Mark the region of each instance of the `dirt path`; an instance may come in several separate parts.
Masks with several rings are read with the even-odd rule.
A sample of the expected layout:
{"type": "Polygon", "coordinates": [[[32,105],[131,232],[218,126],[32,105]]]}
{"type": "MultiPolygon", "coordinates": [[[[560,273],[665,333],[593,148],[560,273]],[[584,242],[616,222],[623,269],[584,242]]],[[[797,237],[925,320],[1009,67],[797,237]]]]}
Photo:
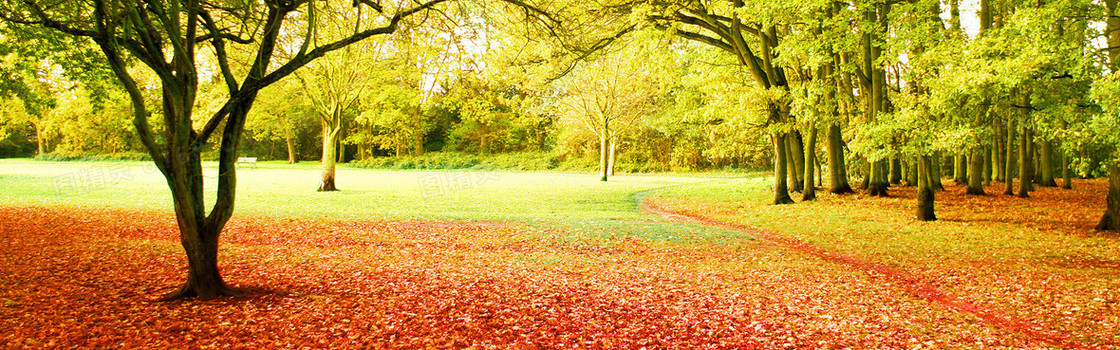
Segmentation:
{"type": "Polygon", "coordinates": [[[1041,326],[1028,321],[1012,317],[1001,311],[981,306],[942,290],[935,285],[923,280],[921,276],[890,266],[861,259],[811,245],[798,239],[745,226],[733,224],[693,214],[677,212],[642,199],[639,206],[642,212],[658,216],[671,221],[716,227],[745,233],[771,243],[861,271],[876,279],[898,285],[914,296],[957,312],[974,315],[985,323],[1007,332],[1022,335],[1035,342],[1061,348],[1087,348],[1085,345],[1070,339],[1068,335],[1050,331],[1041,326]]]}

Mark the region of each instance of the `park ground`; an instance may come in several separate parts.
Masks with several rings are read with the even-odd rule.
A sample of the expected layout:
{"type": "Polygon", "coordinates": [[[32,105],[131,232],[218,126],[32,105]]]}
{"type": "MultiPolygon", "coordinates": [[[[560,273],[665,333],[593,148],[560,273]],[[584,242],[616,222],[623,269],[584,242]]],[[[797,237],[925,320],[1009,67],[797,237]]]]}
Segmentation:
{"type": "Polygon", "coordinates": [[[937,195],[939,222],[912,221],[913,188],[892,187],[891,198],[822,195],[819,201],[786,206],[767,205],[771,180],[759,174],[626,175],[604,183],[589,174],[493,172],[434,172],[340,169],[337,193],[316,193],[316,167],[266,163],[239,171],[239,209],[222,238],[221,264],[225,279],[246,294],[215,300],[157,301],[185,278],[185,264],[163,179],[145,163],[60,163],[0,159],[0,330],[0,348],[356,348],[1120,348],[1120,236],[1091,230],[1104,207],[1105,182],[1079,179],[1072,190],[1040,187],[1028,200],[1000,195],[999,184],[988,188],[988,196],[965,196],[963,188],[950,184],[937,195]]]}

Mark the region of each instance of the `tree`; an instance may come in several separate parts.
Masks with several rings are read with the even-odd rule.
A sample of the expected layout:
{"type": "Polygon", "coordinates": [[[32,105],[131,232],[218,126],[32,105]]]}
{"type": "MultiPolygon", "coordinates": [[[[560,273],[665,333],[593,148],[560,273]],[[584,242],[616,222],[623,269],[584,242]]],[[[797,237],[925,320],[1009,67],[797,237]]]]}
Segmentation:
{"type": "Polygon", "coordinates": [[[734,56],[743,67],[747,68],[750,75],[762,90],[774,90],[765,94],[774,97],[767,103],[768,117],[766,124],[773,125],[771,139],[774,148],[775,190],[774,204],[794,203],[788,194],[787,163],[789,158],[787,140],[790,134],[785,123],[789,121],[790,108],[788,99],[783,98],[790,88],[784,67],[775,59],[781,36],[779,29],[782,19],[794,21],[799,18],[800,6],[783,6],[790,4],[750,3],[739,0],[711,3],[684,1],[651,2],[636,12],[646,14],[646,18],[659,28],[671,29],[674,35],[722,50],[734,56]]]}
{"type": "MultiPolygon", "coordinates": [[[[317,191],[337,191],[335,177],[342,131],[348,118],[352,119],[359,101],[369,89],[374,72],[374,64],[379,61],[380,53],[384,50],[380,42],[368,40],[342,48],[327,55],[323,58],[311,63],[302,71],[294,74],[299,80],[304,96],[310,100],[322,126],[322,155],[321,159],[322,175],[317,191]]],[[[348,25],[360,26],[362,15],[360,11],[356,14],[359,21],[347,24],[346,16],[355,16],[342,4],[333,4],[340,7],[334,7],[328,2],[321,5],[311,3],[322,16],[319,32],[337,32],[346,33],[348,25]]]]}
{"type": "MultiPolygon", "coordinates": [[[[1120,14],[1117,0],[1105,0],[1106,27],[1105,31],[1107,47],[1107,65],[1109,76],[1100,83],[1098,98],[1105,107],[1108,113],[1099,121],[1102,134],[1111,134],[1111,145],[1115,147],[1120,144],[1115,138],[1120,127],[1115,116],[1120,115],[1120,107],[1114,104],[1120,94],[1120,88],[1117,84],[1117,77],[1120,73],[1120,14]]],[[[1109,189],[1106,199],[1107,207],[1096,227],[1097,230],[1120,230],[1120,158],[1116,156],[1118,152],[1114,149],[1111,165],[1109,167],[1109,189]]]]}
{"type": "Polygon", "coordinates": [[[252,137],[259,141],[284,141],[289,165],[298,162],[296,147],[297,138],[302,131],[307,129],[317,118],[317,114],[301,95],[300,87],[287,81],[282,81],[263,90],[257,101],[257,107],[253,109],[248,118],[246,128],[253,132],[252,137]]]}
{"type": "Polygon", "coordinates": [[[590,63],[576,74],[565,86],[565,96],[561,101],[561,115],[579,122],[599,138],[599,165],[601,181],[608,181],[608,176],[613,175],[613,167],[618,139],[621,134],[633,129],[644,115],[651,112],[658,89],[657,83],[638,59],[627,59],[616,53],[590,63]]]}
{"type": "Polygon", "coordinates": [[[355,12],[364,13],[350,18],[356,23],[353,31],[333,37],[318,36],[314,6],[303,0],[267,0],[261,8],[256,3],[218,4],[196,0],[167,1],[125,0],[112,2],[103,0],[54,2],[29,0],[0,4],[0,17],[20,30],[31,27],[52,29],[67,35],[91,39],[101,51],[112,71],[129,95],[133,108],[132,118],[141,142],[166,180],[171,191],[182,244],[188,259],[188,276],[183,286],[168,296],[211,298],[235,293],[223,280],[218,268],[218,237],[233,213],[236,183],[235,163],[247,115],[261,89],[285,77],[318,58],[370,37],[395,32],[403,19],[427,11],[447,0],[434,0],[402,6],[383,7],[381,3],[367,0],[354,0],[355,12]],[[216,113],[205,118],[200,129],[194,129],[195,114],[193,110],[198,91],[199,70],[205,55],[209,53],[228,91],[228,99],[216,113]],[[150,110],[140,85],[127,67],[136,60],[158,77],[164,130],[162,141],[157,138],[149,122],[150,110]],[[216,132],[219,136],[219,178],[214,203],[207,214],[200,153],[216,132]],[[276,61],[281,33],[304,32],[304,40],[287,52],[296,52],[283,62],[276,61]],[[241,78],[235,77],[228,45],[236,45],[250,56],[241,78]]]}

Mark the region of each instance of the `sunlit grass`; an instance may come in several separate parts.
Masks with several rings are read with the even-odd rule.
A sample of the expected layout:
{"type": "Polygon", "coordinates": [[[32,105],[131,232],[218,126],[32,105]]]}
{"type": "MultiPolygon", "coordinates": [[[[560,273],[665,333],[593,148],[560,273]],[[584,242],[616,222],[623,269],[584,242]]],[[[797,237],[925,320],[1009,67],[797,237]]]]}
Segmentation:
{"type": "MultiPolygon", "coordinates": [[[[660,175],[618,175],[603,183],[595,174],[546,172],[398,171],[359,169],[340,166],[337,171],[338,192],[315,192],[321,174],[318,164],[307,162],[292,165],[281,163],[266,162],[251,166],[239,166],[236,215],[288,218],[327,218],[343,220],[477,220],[525,222],[537,227],[558,228],[577,236],[564,238],[608,244],[620,235],[657,240],[703,240],[696,237],[741,236],[735,233],[689,225],[668,223],[637,211],[637,201],[644,192],[686,184],[720,180],[737,174],[716,173],[697,176],[660,175]]],[[[151,163],[143,162],[46,162],[23,159],[1,159],[0,167],[0,201],[27,205],[66,206],[106,208],[171,210],[170,193],[162,176],[151,163]]],[[[217,174],[217,163],[204,163],[208,196],[212,196],[217,174]]]]}

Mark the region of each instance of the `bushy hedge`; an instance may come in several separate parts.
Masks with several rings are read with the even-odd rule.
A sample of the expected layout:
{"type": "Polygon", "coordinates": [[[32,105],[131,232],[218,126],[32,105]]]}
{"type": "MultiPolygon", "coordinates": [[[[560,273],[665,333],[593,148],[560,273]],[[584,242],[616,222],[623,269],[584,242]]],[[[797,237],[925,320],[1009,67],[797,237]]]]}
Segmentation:
{"type": "Polygon", "coordinates": [[[481,170],[516,170],[533,171],[546,170],[579,171],[594,170],[598,165],[588,160],[578,159],[564,160],[554,154],[546,152],[527,152],[507,153],[483,156],[478,154],[455,152],[430,152],[420,156],[386,157],[378,157],[350,162],[351,166],[362,168],[395,169],[450,170],[468,169],[481,170]]]}
{"type": "Polygon", "coordinates": [[[111,153],[81,152],[61,151],[57,151],[37,156],[35,159],[47,161],[150,161],[151,157],[148,153],[134,151],[111,153]]]}

